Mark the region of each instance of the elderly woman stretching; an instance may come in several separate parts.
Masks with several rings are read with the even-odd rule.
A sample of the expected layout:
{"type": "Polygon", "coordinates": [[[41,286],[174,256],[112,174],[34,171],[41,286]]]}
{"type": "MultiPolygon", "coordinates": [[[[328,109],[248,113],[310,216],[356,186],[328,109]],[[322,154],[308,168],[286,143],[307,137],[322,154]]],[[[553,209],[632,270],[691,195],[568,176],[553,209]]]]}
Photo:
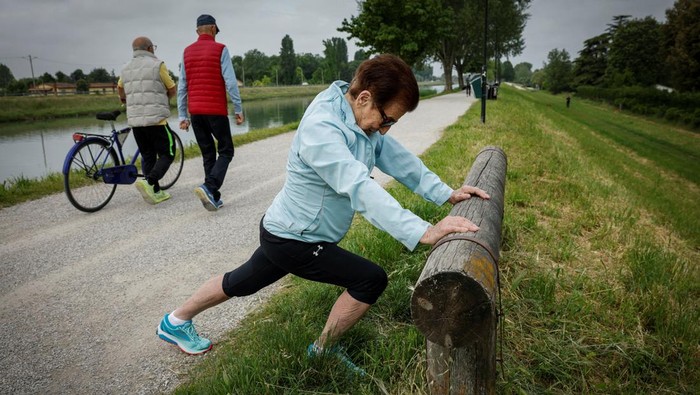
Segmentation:
{"type": "Polygon", "coordinates": [[[361,63],[351,84],[337,80],[315,98],[304,114],[289,151],[286,182],[260,222],[260,246],[248,261],[236,269],[208,280],[182,305],[163,318],[158,328],[158,336],[191,354],[205,353],[213,346],[209,340],[198,336],[191,321],[194,316],[233,297],[251,295],[290,273],[308,280],[337,285],[346,289],[332,307],[323,331],[307,350],[309,357],[324,353],[337,355],[346,365],[358,373],[363,373],[333,344],[360,319],[377,300],[387,286],[387,274],[380,266],[337,245],[349,229],[355,212],[359,212],[375,226],[387,232],[411,250],[419,243],[433,244],[448,233],[477,231],[478,227],[464,217],[448,216],[433,226],[403,207],[369,176],[375,166],[427,200],[439,205],[447,201],[454,204],[474,195],[486,199],[490,197],[482,190],[468,185],[454,190],[444,183],[415,156],[386,134],[403,115],[417,107],[420,96],[416,80],[407,64],[394,55],[381,55],[361,63]]]}

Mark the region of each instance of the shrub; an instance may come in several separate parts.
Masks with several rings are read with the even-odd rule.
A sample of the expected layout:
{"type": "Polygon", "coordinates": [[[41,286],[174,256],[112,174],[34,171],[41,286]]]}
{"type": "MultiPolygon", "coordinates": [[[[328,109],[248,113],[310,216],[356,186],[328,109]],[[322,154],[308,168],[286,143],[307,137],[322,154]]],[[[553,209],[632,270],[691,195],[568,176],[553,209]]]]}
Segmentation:
{"type": "Polygon", "coordinates": [[[682,122],[694,128],[698,128],[697,111],[700,107],[700,93],[682,93],[662,91],[655,88],[634,86],[630,87],[608,88],[589,86],[578,86],[577,91],[578,97],[609,103],[619,108],[643,115],[651,115],[666,119],[673,122],[682,122]]]}
{"type": "Polygon", "coordinates": [[[666,111],[665,116],[665,118],[670,121],[676,121],[680,119],[682,115],[682,114],[679,109],[675,108],[670,108],[666,111]]]}

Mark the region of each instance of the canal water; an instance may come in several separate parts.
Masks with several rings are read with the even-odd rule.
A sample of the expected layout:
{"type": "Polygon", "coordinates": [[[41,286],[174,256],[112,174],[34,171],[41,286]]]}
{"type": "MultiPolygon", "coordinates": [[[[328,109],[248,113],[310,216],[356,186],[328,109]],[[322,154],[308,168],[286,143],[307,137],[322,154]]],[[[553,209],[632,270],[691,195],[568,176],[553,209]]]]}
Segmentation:
{"type": "MultiPolygon", "coordinates": [[[[39,178],[56,172],[60,173],[66,154],[73,145],[72,134],[77,132],[84,133],[109,134],[111,129],[109,123],[97,120],[93,117],[87,117],[38,122],[0,124],[0,183],[10,182],[14,179],[21,177],[29,179],[39,178]]],[[[245,123],[236,126],[234,117],[230,116],[229,120],[233,135],[245,134],[251,130],[271,128],[300,120],[306,108],[314,98],[310,96],[259,100],[244,102],[245,123]]],[[[196,143],[192,129],[188,132],[179,130],[176,111],[168,120],[171,128],[179,135],[185,146],[196,143]]],[[[125,156],[130,156],[136,151],[136,143],[131,135],[125,142],[124,152],[125,156]]],[[[115,125],[117,129],[126,127],[126,115],[121,115],[115,125]]],[[[439,93],[444,89],[442,85],[427,87],[439,93]]]]}
{"type": "MultiPolygon", "coordinates": [[[[42,177],[53,172],[60,172],[66,155],[73,144],[72,134],[78,132],[86,133],[109,134],[111,129],[109,122],[99,121],[93,117],[65,119],[47,122],[0,124],[0,182],[10,182],[20,176],[29,179],[42,177]]],[[[245,123],[236,126],[234,117],[229,117],[232,133],[236,135],[246,133],[251,130],[269,128],[299,121],[313,97],[295,97],[244,102],[245,123]]],[[[185,146],[196,142],[191,129],[187,132],[179,130],[176,110],[168,121],[171,128],[178,133],[185,146]]],[[[125,142],[124,154],[129,157],[136,151],[136,143],[131,135],[125,142]]],[[[126,117],[122,114],[114,125],[118,129],[126,127],[126,117]]]]}

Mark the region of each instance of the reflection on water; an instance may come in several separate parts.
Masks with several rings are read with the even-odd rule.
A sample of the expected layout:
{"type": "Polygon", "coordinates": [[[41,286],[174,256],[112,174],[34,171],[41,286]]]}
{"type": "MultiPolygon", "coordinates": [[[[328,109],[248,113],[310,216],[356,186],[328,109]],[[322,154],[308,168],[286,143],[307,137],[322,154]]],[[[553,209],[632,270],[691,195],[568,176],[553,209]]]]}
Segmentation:
{"type": "MultiPolygon", "coordinates": [[[[93,118],[74,118],[47,122],[0,124],[0,183],[15,177],[38,178],[53,172],[60,172],[66,155],[73,144],[72,134],[78,132],[84,133],[109,134],[111,128],[108,122],[99,121],[93,118]]],[[[229,120],[233,135],[246,133],[251,130],[269,128],[299,121],[313,97],[295,97],[244,102],[245,123],[239,126],[235,124],[235,118],[230,115],[229,120]]],[[[177,132],[185,145],[196,142],[191,127],[188,132],[178,130],[178,119],[176,112],[168,119],[169,125],[177,132]]],[[[135,140],[130,136],[125,143],[124,152],[125,156],[131,156],[136,149],[135,140]]],[[[114,125],[118,129],[126,127],[126,117],[122,114],[114,125]]]]}

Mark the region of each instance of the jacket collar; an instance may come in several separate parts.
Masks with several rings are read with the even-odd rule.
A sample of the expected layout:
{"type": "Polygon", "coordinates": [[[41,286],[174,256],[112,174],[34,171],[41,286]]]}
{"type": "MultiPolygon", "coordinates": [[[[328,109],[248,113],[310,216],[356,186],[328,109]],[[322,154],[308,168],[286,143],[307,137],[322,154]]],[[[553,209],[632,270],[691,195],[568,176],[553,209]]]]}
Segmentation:
{"type": "Polygon", "coordinates": [[[339,80],[332,83],[331,87],[333,94],[340,97],[340,108],[339,108],[343,115],[343,120],[346,125],[357,134],[372,141],[377,139],[376,135],[382,136],[380,133],[373,133],[372,136],[368,136],[357,124],[355,118],[352,108],[345,95],[349,89],[349,83],[339,80]]]}
{"type": "Polygon", "coordinates": [[[151,57],[157,59],[157,57],[152,53],[148,51],[144,50],[136,50],[133,52],[133,56],[134,58],[139,57],[151,57]]]}
{"type": "Polygon", "coordinates": [[[215,41],[215,38],[209,34],[203,33],[198,35],[198,41],[215,41]]]}
{"type": "Polygon", "coordinates": [[[143,57],[146,56],[150,57],[154,59],[158,59],[155,55],[145,50],[141,49],[136,49],[138,50],[134,51],[134,57],[137,58],[143,57]]]}
{"type": "Polygon", "coordinates": [[[339,109],[343,115],[343,120],[347,126],[353,129],[359,129],[356,123],[354,115],[352,108],[350,104],[347,100],[345,96],[349,88],[349,84],[347,82],[340,80],[334,81],[331,85],[332,95],[339,97],[340,108],[339,109]]]}

